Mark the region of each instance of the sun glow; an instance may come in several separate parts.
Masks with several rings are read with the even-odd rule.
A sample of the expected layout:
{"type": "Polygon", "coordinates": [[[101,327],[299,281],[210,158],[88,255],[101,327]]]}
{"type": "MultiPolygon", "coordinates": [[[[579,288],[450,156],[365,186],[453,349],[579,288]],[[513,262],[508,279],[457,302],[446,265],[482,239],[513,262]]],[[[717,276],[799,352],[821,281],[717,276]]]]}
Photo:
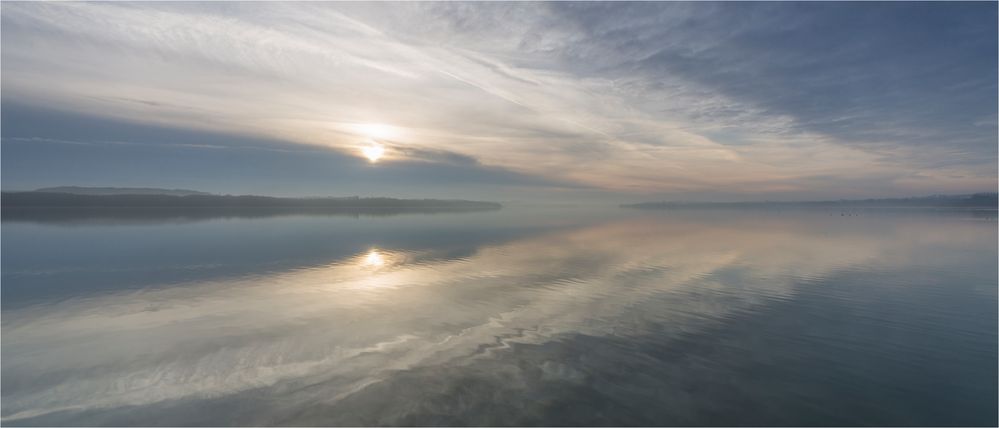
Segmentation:
{"type": "Polygon", "coordinates": [[[357,132],[372,139],[390,139],[398,137],[398,132],[396,128],[389,125],[377,123],[356,124],[354,127],[357,132]]]}
{"type": "Polygon", "coordinates": [[[377,161],[384,156],[385,150],[384,146],[381,145],[372,141],[369,145],[365,146],[361,149],[362,153],[369,161],[373,163],[377,161]]]}
{"type": "Polygon", "coordinates": [[[373,249],[362,259],[362,264],[367,267],[382,267],[385,263],[385,259],[383,255],[378,252],[379,251],[373,249]]]}

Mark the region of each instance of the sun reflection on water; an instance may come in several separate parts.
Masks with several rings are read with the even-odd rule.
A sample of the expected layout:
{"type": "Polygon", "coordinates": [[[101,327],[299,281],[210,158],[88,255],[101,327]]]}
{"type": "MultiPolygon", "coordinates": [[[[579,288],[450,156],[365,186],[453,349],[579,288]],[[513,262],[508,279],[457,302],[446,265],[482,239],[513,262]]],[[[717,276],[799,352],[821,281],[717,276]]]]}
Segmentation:
{"type": "MultiPolygon", "coordinates": [[[[157,287],[35,304],[3,311],[17,323],[3,326],[4,345],[15,343],[20,351],[4,355],[4,366],[22,387],[4,398],[4,410],[15,415],[58,415],[66,407],[105,417],[105,411],[128,412],[137,406],[157,412],[166,400],[200,400],[206,393],[239,403],[244,391],[287,392],[286,386],[307,381],[318,389],[289,395],[285,412],[307,412],[317,393],[331,398],[330,405],[381,404],[383,391],[364,388],[384,380],[393,388],[428,379],[446,388],[497,367],[513,367],[500,376],[533,376],[541,366],[538,388],[579,382],[582,369],[615,374],[624,360],[646,369],[647,349],[704,334],[711,345],[718,325],[751,316],[767,316],[775,305],[784,311],[801,296],[812,300],[828,294],[822,288],[860,269],[898,271],[921,261],[925,251],[953,252],[956,244],[989,258],[996,248],[986,237],[995,224],[951,223],[941,230],[940,218],[893,216],[865,218],[870,227],[846,226],[823,215],[681,214],[608,220],[570,227],[554,226],[530,230],[531,235],[490,236],[458,248],[433,240],[418,246],[371,240],[334,252],[320,264],[218,277],[206,273],[183,287],[157,287]],[[609,346],[584,364],[562,355],[563,347],[605,343],[609,346]],[[647,341],[633,347],[617,345],[631,339],[647,341]],[[400,381],[393,372],[417,373],[400,381]],[[472,365],[471,355],[488,366],[472,365]],[[154,339],[134,347],[136,339],[154,339]]],[[[688,369],[681,361],[652,386],[668,390],[673,374],[688,369]]],[[[623,392],[632,400],[644,399],[644,389],[623,392]]],[[[798,343],[785,336],[762,336],[772,342],[798,343]]],[[[732,375],[722,366],[706,375],[732,375]]],[[[369,417],[377,411],[364,406],[359,417],[369,417]]],[[[425,230],[422,220],[407,230],[425,230]]],[[[485,403],[494,396],[470,396],[485,403]]],[[[280,245],[297,237],[281,235],[280,245]]],[[[418,397],[400,396],[421,406],[418,397]]],[[[325,422],[358,425],[353,420],[325,422]]],[[[982,273],[967,280],[981,282],[982,273]]]]}
{"type": "Polygon", "coordinates": [[[376,249],[372,249],[363,258],[362,262],[362,266],[369,267],[380,267],[385,265],[386,261],[384,256],[376,249]]]}

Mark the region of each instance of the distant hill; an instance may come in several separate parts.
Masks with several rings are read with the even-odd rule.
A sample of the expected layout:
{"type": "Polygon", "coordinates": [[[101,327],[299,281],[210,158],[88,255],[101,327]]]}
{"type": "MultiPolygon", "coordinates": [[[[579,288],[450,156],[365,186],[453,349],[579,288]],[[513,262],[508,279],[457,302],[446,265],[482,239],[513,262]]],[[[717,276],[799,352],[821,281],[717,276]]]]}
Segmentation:
{"type": "Polygon", "coordinates": [[[770,201],[756,202],[650,202],[620,205],[625,208],[650,209],[683,209],[706,208],[769,208],[788,207],[837,208],[915,208],[919,207],[930,208],[961,208],[996,209],[999,205],[999,193],[977,193],[961,195],[939,195],[923,197],[850,200],[783,202],[770,201]]]}
{"type": "Polygon", "coordinates": [[[73,194],[80,195],[162,195],[177,196],[200,195],[211,195],[210,193],[183,189],[140,188],[96,187],[61,186],[57,187],[40,188],[33,192],[73,194]]]}
{"type": "Polygon", "coordinates": [[[59,193],[48,191],[32,191],[30,192],[0,192],[0,202],[5,209],[17,207],[49,207],[53,208],[66,207],[99,207],[103,208],[120,207],[138,208],[151,207],[161,207],[178,208],[184,207],[237,208],[274,207],[289,208],[436,208],[461,209],[501,209],[500,203],[477,201],[425,199],[364,198],[358,197],[336,198],[286,198],[246,195],[242,196],[199,194],[185,195],[146,194],[87,194],[59,193]]]}

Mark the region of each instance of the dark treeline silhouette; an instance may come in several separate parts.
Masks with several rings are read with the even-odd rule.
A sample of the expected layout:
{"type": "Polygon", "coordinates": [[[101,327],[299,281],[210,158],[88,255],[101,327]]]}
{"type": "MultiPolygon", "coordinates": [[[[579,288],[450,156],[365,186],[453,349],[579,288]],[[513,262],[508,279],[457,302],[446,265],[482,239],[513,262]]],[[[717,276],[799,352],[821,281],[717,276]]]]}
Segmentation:
{"type": "Polygon", "coordinates": [[[211,207],[50,207],[26,206],[5,206],[2,210],[2,220],[6,222],[19,222],[69,224],[120,224],[124,223],[143,224],[179,223],[203,221],[219,218],[238,218],[245,219],[290,216],[311,216],[362,217],[385,217],[409,214],[468,213],[492,210],[496,208],[422,207],[211,207]]]}
{"type": "Polygon", "coordinates": [[[141,188],[102,187],[60,186],[56,187],[41,188],[34,191],[36,192],[59,193],[90,195],[110,195],[133,194],[147,194],[180,196],[193,195],[213,195],[210,193],[184,189],[141,188]]]}
{"type": "Polygon", "coordinates": [[[298,208],[438,208],[495,209],[501,208],[500,203],[477,201],[425,199],[402,199],[375,197],[369,198],[356,197],[334,198],[289,198],[247,195],[186,195],[182,196],[153,194],[131,194],[91,195],[33,191],[31,192],[3,192],[0,201],[4,208],[11,207],[275,207],[298,208]]]}
{"type": "Polygon", "coordinates": [[[792,207],[819,208],[951,208],[996,209],[999,205],[999,193],[980,193],[965,195],[939,195],[923,197],[850,200],[783,202],[766,201],[762,202],[651,202],[620,205],[625,208],[652,209],[726,208],[769,208],[792,207]]]}
{"type": "Polygon", "coordinates": [[[119,222],[151,223],[200,221],[215,218],[251,218],[296,215],[325,216],[389,216],[405,214],[427,214],[457,212],[473,212],[501,209],[500,203],[456,200],[373,198],[350,197],[342,198],[285,198],[258,196],[196,195],[177,196],[158,194],[113,194],[103,195],[35,192],[3,192],[0,196],[0,213],[3,221],[19,221],[49,223],[86,223],[119,222]]]}

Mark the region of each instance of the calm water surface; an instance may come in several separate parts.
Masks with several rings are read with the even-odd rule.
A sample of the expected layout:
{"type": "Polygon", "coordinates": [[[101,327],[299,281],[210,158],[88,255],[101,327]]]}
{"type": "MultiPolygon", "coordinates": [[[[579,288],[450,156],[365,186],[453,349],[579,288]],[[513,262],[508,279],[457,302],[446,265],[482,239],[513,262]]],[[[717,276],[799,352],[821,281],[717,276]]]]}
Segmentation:
{"type": "Polygon", "coordinates": [[[513,207],[493,212],[369,216],[303,215],[212,217],[53,218],[42,221],[4,221],[2,233],[2,423],[10,425],[997,425],[997,224],[995,212],[871,211],[843,217],[838,211],[676,212],[513,207]]]}

